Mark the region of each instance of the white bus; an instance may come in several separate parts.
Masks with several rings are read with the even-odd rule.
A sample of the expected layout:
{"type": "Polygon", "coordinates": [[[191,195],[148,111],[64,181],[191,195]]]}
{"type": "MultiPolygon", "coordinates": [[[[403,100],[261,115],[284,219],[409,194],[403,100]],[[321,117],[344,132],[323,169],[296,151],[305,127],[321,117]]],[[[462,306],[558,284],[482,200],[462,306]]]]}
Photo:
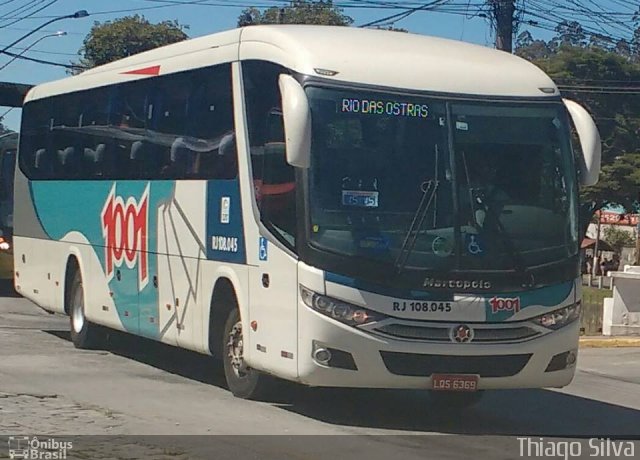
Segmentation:
{"type": "Polygon", "coordinates": [[[599,133],[586,110],[562,99],[554,83],[534,65],[506,53],[459,42],[404,33],[321,26],[253,26],[186,41],[133,56],[62,80],[37,86],[28,95],[24,106],[15,187],[15,281],[18,291],[45,309],[69,315],[72,341],[78,348],[98,347],[108,327],[222,358],[229,389],[238,397],[258,397],[273,376],[313,386],[428,389],[441,398],[471,403],[483,389],[561,387],[571,382],[577,353],[580,314],[578,185],[597,182],[600,159],[599,133]],[[582,154],[575,158],[571,145],[571,118],[579,136],[582,154]]]}

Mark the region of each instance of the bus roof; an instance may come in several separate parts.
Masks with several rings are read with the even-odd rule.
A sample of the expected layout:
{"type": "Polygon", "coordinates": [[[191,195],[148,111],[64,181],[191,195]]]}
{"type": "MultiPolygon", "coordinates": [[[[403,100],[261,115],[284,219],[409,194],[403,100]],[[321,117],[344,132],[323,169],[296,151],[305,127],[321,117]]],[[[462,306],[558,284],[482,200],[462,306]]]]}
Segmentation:
{"type": "Polygon", "coordinates": [[[321,76],[337,81],[432,92],[481,96],[532,97],[559,97],[558,89],[549,77],[530,62],[505,52],[463,42],[415,34],[348,27],[297,25],[266,25],[241,28],[188,40],[142,53],[89,70],[77,76],[41,85],[30,92],[26,101],[63,93],[175,72],[237,60],[256,59],[268,60],[305,74],[321,76]],[[329,78],[324,71],[336,72],[329,78]]]}

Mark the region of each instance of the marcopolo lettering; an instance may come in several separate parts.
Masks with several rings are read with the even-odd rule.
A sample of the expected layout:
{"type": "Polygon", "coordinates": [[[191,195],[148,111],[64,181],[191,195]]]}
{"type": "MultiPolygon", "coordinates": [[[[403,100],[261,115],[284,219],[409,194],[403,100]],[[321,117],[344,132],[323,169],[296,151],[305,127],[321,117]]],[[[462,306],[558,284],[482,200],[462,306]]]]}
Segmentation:
{"type": "Polygon", "coordinates": [[[423,287],[427,288],[461,290],[486,290],[491,289],[491,282],[483,280],[442,280],[431,278],[426,278],[423,283],[423,287]]]}

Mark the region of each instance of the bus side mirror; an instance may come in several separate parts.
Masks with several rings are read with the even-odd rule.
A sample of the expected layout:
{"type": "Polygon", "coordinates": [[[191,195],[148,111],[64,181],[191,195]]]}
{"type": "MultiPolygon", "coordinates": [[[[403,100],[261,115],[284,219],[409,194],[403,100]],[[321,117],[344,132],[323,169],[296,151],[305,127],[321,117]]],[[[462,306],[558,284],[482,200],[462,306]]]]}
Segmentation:
{"type": "Polygon", "coordinates": [[[307,97],[300,83],[290,75],[284,74],[279,76],[279,84],[282,100],[282,109],[285,135],[286,153],[287,162],[294,167],[307,168],[310,166],[311,126],[311,116],[309,104],[307,97]]]}
{"type": "Polygon", "coordinates": [[[582,106],[571,100],[565,99],[563,101],[571,117],[579,138],[583,157],[579,164],[581,181],[581,185],[588,186],[595,185],[598,181],[601,163],[601,141],[599,133],[594,121],[590,115],[582,106]]]}

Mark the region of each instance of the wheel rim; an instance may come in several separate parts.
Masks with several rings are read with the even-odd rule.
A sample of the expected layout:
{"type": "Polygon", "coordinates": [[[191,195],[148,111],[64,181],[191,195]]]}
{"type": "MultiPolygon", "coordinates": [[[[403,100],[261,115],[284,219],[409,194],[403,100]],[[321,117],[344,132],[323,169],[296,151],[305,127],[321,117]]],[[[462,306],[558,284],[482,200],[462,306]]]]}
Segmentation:
{"type": "Polygon", "coordinates": [[[80,284],[80,288],[75,291],[72,301],[72,323],[74,331],[78,333],[83,329],[85,321],[84,315],[82,290],[80,284]]]}
{"type": "Polygon", "coordinates": [[[227,357],[235,375],[239,378],[243,378],[247,376],[248,368],[247,368],[243,358],[243,349],[242,326],[241,322],[239,321],[234,324],[229,333],[227,345],[227,357]]]}

